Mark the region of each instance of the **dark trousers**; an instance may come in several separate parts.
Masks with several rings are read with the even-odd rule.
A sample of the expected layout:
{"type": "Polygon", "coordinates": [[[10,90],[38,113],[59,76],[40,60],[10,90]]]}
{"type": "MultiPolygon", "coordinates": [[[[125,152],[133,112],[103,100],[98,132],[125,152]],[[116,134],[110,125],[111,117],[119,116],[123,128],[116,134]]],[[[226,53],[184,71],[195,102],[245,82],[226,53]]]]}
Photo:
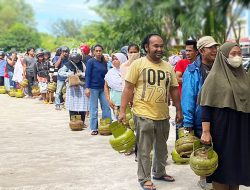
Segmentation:
{"type": "Polygon", "coordinates": [[[34,83],[34,75],[32,74],[27,73],[26,77],[28,81],[28,95],[31,96],[32,96],[32,87],[34,83]]]}
{"type": "Polygon", "coordinates": [[[0,76],[0,86],[4,86],[4,76],[0,76]]]}
{"type": "Polygon", "coordinates": [[[83,122],[84,123],[85,122],[85,118],[86,112],[84,111],[78,111],[80,112],[76,111],[69,111],[70,118],[71,120],[71,116],[76,115],[81,115],[81,119],[83,122]]]}

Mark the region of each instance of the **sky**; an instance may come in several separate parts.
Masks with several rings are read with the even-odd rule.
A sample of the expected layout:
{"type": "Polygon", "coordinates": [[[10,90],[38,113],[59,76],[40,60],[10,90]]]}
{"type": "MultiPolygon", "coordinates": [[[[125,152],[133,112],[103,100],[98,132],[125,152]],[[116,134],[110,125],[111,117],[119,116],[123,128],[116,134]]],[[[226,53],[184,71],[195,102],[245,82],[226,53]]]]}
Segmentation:
{"type": "Polygon", "coordinates": [[[51,27],[52,24],[56,21],[60,19],[73,19],[81,21],[84,24],[90,23],[93,21],[97,21],[102,19],[89,7],[96,5],[97,4],[97,0],[88,0],[90,1],[82,0],[26,0],[26,2],[30,4],[33,8],[37,25],[37,28],[39,32],[45,32],[51,34],[52,34],[51,27]]]}

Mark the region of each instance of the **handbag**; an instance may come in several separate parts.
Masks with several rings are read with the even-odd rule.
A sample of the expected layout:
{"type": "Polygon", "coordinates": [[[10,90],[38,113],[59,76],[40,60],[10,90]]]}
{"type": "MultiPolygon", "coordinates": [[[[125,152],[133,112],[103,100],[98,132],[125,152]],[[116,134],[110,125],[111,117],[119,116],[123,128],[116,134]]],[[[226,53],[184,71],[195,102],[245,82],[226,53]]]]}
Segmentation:
{"type": "Polygon", "coordinates": [[[77,86],[81,84],[81,81],[79,77],[79,73],[81,72],[74,62],[71,61],[71,63],[75,66],[76,70],[76,74],[71,75],[68,77],[69,85],[70,86],[77,86]]]}
{"type": "Polygon", "coordinates": [[[74,75],[71,75],[68,77],[69,81],[68,79],[69,83],[69,86],[76,86],[80,85],[80,80],[78,75],[76,74],[72,74],[74,75]]]}

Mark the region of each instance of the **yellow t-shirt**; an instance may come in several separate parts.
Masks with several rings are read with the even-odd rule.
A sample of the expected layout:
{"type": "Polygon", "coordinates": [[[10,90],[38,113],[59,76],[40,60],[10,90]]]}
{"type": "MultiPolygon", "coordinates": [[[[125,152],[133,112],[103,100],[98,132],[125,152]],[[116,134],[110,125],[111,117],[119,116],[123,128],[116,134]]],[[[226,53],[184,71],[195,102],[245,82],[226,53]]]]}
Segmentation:
{"type": "Polygon", "coordinates": [[[144,57],[134,61],[132,65],[131,65],[127,74],[125,80],[135,85],[135,92],[133,102],[133,111],[136,116],[148,118],[154,120],[161,120],[169,118],[168,98],[170,86],[178,87],[178,84],[175,73],[172,67],[168,62],[162,61],[158,64],[153,63],[149,61],[146,57],[144,57]]]}

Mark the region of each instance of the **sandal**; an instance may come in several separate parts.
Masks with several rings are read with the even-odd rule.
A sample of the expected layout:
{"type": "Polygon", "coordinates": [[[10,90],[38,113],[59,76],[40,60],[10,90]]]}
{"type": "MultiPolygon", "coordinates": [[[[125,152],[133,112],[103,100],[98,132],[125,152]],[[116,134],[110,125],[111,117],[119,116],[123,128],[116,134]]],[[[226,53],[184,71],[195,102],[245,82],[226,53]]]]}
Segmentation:
{"type": "Polygon", "coordinates": [[[125,156],[129,156],[134,153],[133,149],[132,151],[124,153],[125,156]]]}
{"type": "Polygon", "coordinates": [[[93,131],[92,130],[91,135],[98,135],[98,131],[93,131]]]}
{"type": "Polygon", "coordinates": [[[150,183],[152,184],[144,184],[147,182],[142,182],[144,183],[140,183],[140,184],[143,189],[144,190],[156,190],[156,188],[152,182],[150,183]]]}
{"type": "Polygon", "coordinates": [[[173,182],[176,180],[171,176],[166,174],[158,178],[154,176],[153,177],[154,180],[160,180],[168,182],[173,182]]]}

